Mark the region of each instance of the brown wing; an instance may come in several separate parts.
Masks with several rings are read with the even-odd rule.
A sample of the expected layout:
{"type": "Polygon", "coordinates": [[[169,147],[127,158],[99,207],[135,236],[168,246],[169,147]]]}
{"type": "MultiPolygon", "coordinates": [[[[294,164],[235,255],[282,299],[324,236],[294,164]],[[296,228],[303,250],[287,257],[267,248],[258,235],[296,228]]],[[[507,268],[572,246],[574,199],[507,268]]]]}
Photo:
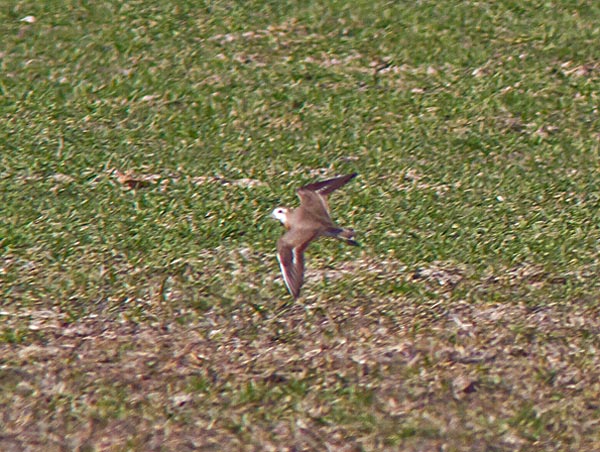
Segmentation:
{"type": "Polygon", "coordinates": [[[329,210],[327,202],[327,198],[330,193],[346,184],[358,174],[354,173],[353,174],[342,176],[324,181],[311,184],[301,187],[296,191],[301,201],[301,208],[311,212],[313,216],[319,218],[324,221],[329,221],[329,210]]]}
{"type": "Polygon", "coordinates": [[[326,199],[315,192],[301,189],[298,191],[298,195],[301,201],[301,205],[292,213],[296,218],[296,220],[305,224],[318,225],[331,223],[328,205],[326,199]]]}
{"type": "Polygon", "coordinates": [[[320,182],[309,184],[300,188],[299,191],[304,190],[316,192],[320,195],[325,197],[335,190],[341,187],[346,184],[352,179],[357,176],[357,173],[353,173],[351,174],[330,179],[320,182]]]}
{"type": "Polygon", "coordinates": [[[304,280],[304,251],[313,239],[315,234],[308,232],[304,234],[300,231],[296,231],[290,230],[280,238],[277,244],[277,258],[279,262],[284,281],[289,291],[295,299],[298,297],[304,280]]]}

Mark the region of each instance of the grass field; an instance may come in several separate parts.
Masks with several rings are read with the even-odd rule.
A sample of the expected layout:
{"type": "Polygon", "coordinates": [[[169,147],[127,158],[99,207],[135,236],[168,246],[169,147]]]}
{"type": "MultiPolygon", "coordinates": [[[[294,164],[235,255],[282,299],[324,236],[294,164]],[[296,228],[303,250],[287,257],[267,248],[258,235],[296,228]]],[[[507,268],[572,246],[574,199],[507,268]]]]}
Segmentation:
{"type": "Polygon", "coordinates": [[[183,451],[190,450],[307,451],[600,451],[600,288],[598,207],[600,199],[600,2],[594,1],[278,1],[0,1],[0,248],[0,449],[4,451],[183,451]],[[332,198],[333,218],[359,232],[360,249],[323,239],[309,247],[303,297],[292,303],[279,274],[274,245],[283,228],[268,215],[276,205],[297,205],[294,189],[305,183],[355,171],[360,175],[332,198]]]}

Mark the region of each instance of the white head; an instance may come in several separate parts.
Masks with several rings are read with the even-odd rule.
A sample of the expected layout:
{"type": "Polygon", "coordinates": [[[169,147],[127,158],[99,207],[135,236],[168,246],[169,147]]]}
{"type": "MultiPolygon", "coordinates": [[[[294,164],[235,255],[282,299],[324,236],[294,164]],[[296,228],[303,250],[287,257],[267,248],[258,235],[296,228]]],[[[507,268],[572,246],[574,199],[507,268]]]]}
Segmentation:
{"type": "Polygon", "coordinates": [[[272,217],[278,220],[285,225],[287,221],[288,209],[283,207],[276,207],[271,214],[272,217]]]}

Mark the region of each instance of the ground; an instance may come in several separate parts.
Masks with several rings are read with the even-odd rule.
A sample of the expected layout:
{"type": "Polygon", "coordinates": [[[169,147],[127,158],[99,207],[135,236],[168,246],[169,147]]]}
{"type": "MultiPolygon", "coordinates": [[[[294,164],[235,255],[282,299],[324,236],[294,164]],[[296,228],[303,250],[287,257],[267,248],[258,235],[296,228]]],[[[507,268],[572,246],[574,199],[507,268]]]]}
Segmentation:
{"type": "Polygon", "coordinates": [[[476,2],[345,2],[193,1],[0,2],[3,27],[0,48],[0,192],[3,198],[0,219],[0,449],[5,450],[114,450],[551,451],[600,449],[600,318],[598,264],[598,184],[600,61],[600,3],[588,1],[476,2]],[[277,205],[296,205],[295,187],[352,171],[360,175],[331,198],[333,218],[358,232],[359,248],[323,239],[308,248],[306,282],[299,300],[291,300],[279,273],[274,246],[283,229],[268,214],[277,205]]]}

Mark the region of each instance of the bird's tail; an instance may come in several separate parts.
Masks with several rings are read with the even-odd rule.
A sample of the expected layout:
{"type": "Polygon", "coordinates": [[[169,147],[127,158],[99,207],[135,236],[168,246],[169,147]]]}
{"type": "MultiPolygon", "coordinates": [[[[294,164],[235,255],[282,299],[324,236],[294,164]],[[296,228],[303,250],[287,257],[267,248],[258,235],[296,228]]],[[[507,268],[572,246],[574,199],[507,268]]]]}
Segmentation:
{"type": "Polygon", "coordinates": [[[355,230],[348,228],[343,228],[333,227],[327,230],[326,235],[337,238],[338,239],[344,241],[350,245],[355,246],[360,244],[354,240],[355,234],[355,230]]]}

